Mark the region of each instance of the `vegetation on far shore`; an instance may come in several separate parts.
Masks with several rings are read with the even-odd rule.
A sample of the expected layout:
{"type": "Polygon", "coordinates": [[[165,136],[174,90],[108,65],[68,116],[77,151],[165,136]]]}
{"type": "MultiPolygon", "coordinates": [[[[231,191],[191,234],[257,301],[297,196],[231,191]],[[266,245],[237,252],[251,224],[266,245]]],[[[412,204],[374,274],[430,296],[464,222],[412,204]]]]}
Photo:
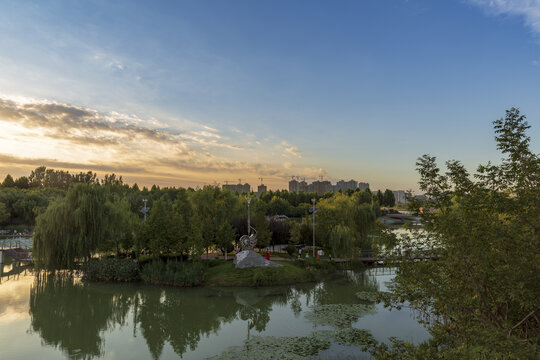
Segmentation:
{"type": "Polygon", "coordinates": [[[287,285],[320,280],[324,277],[337,274],[342,268],[343,264],[333,263],[322,260],[275,261],[280,267],[236,269],[233,261],[215,260],[191,262],[192,261],[181,262],[170,259],[166,262],[159,259],[140,264],[130,259],[104,258],[100,259],[92,259],[84,264],[81,268],[84,281],[127,282],[143,281],[149,284],[190,287],[194,286],[227,287],[252,287],[282,285],[287,285]]]}

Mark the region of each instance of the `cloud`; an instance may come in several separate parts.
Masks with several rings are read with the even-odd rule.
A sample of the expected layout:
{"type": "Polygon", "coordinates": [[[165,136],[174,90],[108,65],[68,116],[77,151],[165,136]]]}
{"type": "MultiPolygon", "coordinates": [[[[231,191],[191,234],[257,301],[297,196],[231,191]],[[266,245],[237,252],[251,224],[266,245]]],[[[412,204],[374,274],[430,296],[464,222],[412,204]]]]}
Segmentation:
{"type": "Polygon", "coordinates": [[[328,177],[328,175],[327,171],[321,168],[303,168],[302,171],[304,177],[309,178],[318,178],[319,176],[328,177]]]}
{"type": "Polygon", "coordinates": [[[284,152],[283,155],[284,157],[288,157],[292,156],[298,158],[302,158],[302,154],[300,152],[299,148],[290,144],[285,141],[282,141],[281,144],[282,147],[284,152]]]}
{"type": "Polygon", "coordinates": [[[283,167],[286,169],[291,169],[293,166],[294,165],[290,162],[285,162],[284,164],[283,162],[283,167]]]}
{"type": "MultiPolygon", "coordinates": [[[[150,126],[154,123],[164,124],[155,119],[146,120],[136,116],[112,112],[104,113],[90,108],[41,100],[4,98],[0,97],[0,170],[9,172],[15,169],[28,171],[40,165],[74,171],[113,172],[131,176],[137,183],[145,183],[145,179],[166,179],[169,185],[176,178],[184,180],[183,184],[206,182],[210,179],[228,178],[226,174],[234,174],[246,179],[264,176],[275,184],[281,184],[288,176],[280,164],[262,163],[264,156],[258,158],[252,150],[245,152],[243,146],[228,142],[227,138],[222,137],[219,130],[203,125],[196,126],[192,123],[184,130],[157,129],[150,126]],[[234,150],[234,153],[224,153],[222,149],[234,150]]],[[[284,141],[276,146],[292,156],[300,157],[298,149],[284,141]]]]}
{"type": "Polygon", "coordinates": [[[484,8],[490,13],[497,15],[505,14],[523,17],[527,26],[537,35],[540,35],[540,0],[469,0],[470,3],[484,8]]]}
{"type": "Polygon", "coordinates": [[[66,169],[74,171],[82,171],[90,169],[94,171],[112,172],[133,174],[134,173],[142,173],[146,171],[145,167],[136,166],[131,166],[123,164],[117,164],[80,163],[65,161],[59,161],[54,159],[38,158],[29,158],[0,154],[0,164],[9,166],[11,165],[37,167],[42,166],[66,169]]]}
{"type": "MultiPolygon", "coordinates": [[[[106,144],[119,145],[134,144],[138,141],[172,146],[175,153],[182,153],[187,154],[191,151],[190,146],[194,144],[228,148],[237,150],[243,147],[218,141],[221,137],[217,134],[206,131],[178,133],[167,130],[159,130],[139,125],[144,122],[136,116],[122,114],[115,112],[104,114],[95,110],[71,105],[42,101],[20,103],[9,99],[0,99],[0,121],[13,122],[28,128],[40,128],[44,130],[46,136],[56,139],[66,139],[74,143],[102,145],[106,144]],[[217,138],[209,140],[205,137],[217,138]]],[[[160,123],[154,119],[149,122],[160,123]]]]}

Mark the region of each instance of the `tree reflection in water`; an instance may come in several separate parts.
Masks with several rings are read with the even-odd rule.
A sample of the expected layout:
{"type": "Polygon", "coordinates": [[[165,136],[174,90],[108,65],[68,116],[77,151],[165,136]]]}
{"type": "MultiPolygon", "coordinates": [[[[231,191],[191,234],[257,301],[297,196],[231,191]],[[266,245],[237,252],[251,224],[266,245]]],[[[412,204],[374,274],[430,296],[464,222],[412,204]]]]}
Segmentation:
{"type": "Polygon", "coordinates": [[[315,284],[305,284],[294,287],[250,288],[232,289],[199,288],[195,289],[173,288],[127,284],[83,284],[69,274],[50,275],[41,273],[37,275],[30,294],[31,329],[41,336],[43,343],[60,349],[73,359],[88,359],[104,356],[105,332],[117,327],[133,326],[133,337],[139,330],[146,341],[149,350],[154,359],[160,358],[165,344],[169,342],[175,353],[181,356],[187,351],[196,349],[201,339],[219,331],[223,325],[239,319],[247,322],[246,338],[252,330],[263,332],[270,320],[270,312],[275,305],[289,306],[297,318],[302,312],[302,297],[306,305],[340,304],[359,303],[355,294],[360,289],[377,291],[376,283],[366,277],[361,283],[346,287],[338,280],[315,284]]]}
{"type": "Polygon", "coordinates": [[[60,273],[52,274],[38,273],[30,292],[30,310],[32,331],[39,333],[44,343],[63,350],[69,357],[77,359],[87,359],[103,356],[103,341],[99,333],[108,329],[115,324],[124,324],[132,303],[132,298],[129,294],[121,293],[97,291],[90,291],[84,286],[78,283],[70,273],[60,273]]]}

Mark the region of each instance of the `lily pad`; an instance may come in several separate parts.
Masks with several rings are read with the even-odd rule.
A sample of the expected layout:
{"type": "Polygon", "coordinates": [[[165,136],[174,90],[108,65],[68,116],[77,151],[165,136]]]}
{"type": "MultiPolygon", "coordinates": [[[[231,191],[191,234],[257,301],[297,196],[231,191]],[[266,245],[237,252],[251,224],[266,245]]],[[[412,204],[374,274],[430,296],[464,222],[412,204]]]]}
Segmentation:
{"type": "Polygon", "coordinates": [[[306,318],[316,325],[325,325],[340,328],[349,327],[361,317],[367,314],[372,314],[376,312],[374,305],[356,304],[325,304],[312,307],[311,311],[305,315],[306,318]]]}

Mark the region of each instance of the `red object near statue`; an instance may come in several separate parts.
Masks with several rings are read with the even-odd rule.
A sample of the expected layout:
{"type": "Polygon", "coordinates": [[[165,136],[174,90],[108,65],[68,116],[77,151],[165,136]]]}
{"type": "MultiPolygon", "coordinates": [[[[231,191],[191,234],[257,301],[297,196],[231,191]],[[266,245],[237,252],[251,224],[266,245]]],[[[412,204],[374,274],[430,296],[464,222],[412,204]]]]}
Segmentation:
{"type": "Polygon", "coordinates": [[[266,260],[270,260],[270,254],[268,250],[267,250],[265,258],[266,260]]]}

